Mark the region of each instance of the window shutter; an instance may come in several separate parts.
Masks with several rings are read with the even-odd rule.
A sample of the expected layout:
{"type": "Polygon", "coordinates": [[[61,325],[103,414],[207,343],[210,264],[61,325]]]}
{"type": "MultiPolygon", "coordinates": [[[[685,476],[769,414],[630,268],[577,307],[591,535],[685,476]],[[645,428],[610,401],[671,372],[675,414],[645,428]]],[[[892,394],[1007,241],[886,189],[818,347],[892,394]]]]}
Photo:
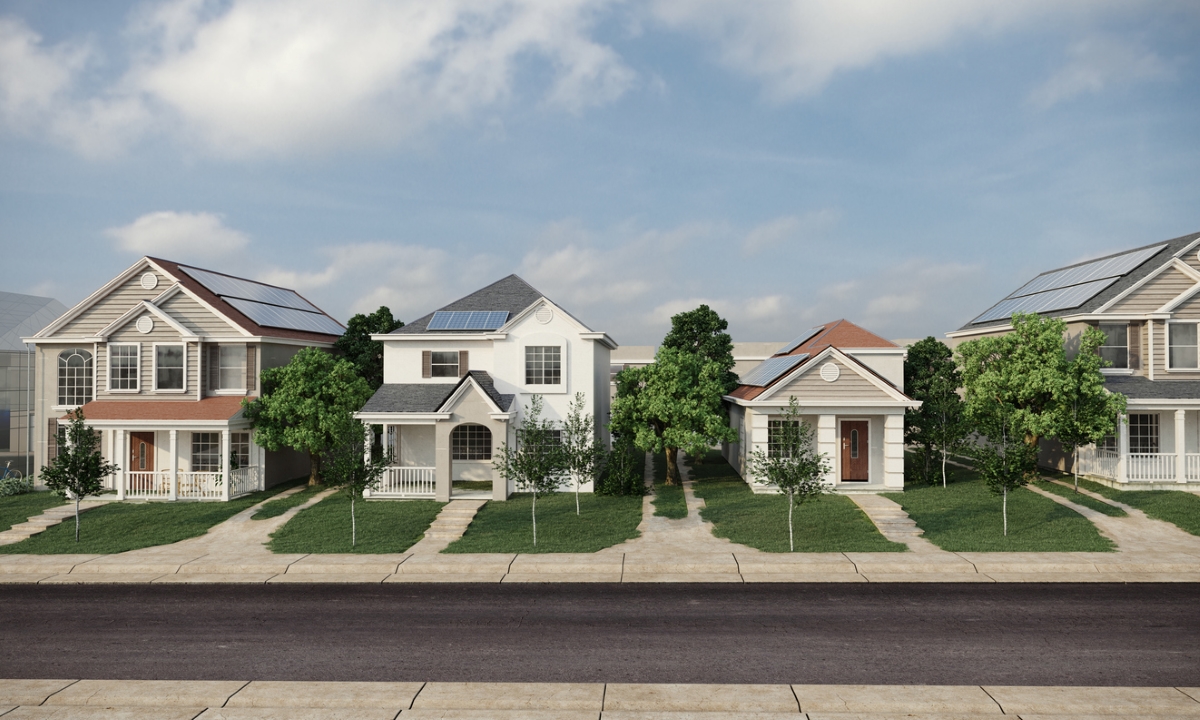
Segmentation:
{"type": "Polygon", "coordinates": [[[212,393],[219,389],[220,385],[220,364],[219,345],[213,344],[208,346],[208,378],[209,392],[212,393]]]}
{"type": "Polygon", "coordinates": [[[422,352],[422,378],[432,378],[432,351],[427,350],[422,352]]]}
{"type": "Polygon", "coordinates": [[[469,352],[464,350],[459,352],[459,377],[465,377],[469,369],[469,352]]]}
{"type": "Polygon", "coordinates": [[[47,438],[47,462],[54,460],[58,454],[58,423],[56,419],[52,419],[48,421],[47,438]]]}
{"type": "Polygon", "coordinates": [[[1131,324],[1129,328],[1128,337],[1129,369],[1141,369],[1141,355],[1142,329],[1140,324],[1131,324]]]}
{"type": "Polygon", "coordinates": [[[256,345],[247,345],[246,354],[246,379],[245,384],[248,394],[256,393],[258,375],[257,370],[256,345]]]}

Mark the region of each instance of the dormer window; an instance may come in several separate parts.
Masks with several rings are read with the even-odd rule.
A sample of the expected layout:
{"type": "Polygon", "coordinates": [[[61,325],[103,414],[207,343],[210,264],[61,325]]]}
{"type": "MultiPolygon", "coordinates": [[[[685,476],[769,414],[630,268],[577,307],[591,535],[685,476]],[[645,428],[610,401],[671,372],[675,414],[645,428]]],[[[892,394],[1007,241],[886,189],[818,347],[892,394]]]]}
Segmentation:
{"type": "Polygon", "coordinates": [[[1105,335],[1105,340],[1099,349],[1100,357],[1107,362],[1109,368],[1124,369],[1129,367],[1128,324],[1108,324],[1100,323],[1099,328],[1105,335]]]}

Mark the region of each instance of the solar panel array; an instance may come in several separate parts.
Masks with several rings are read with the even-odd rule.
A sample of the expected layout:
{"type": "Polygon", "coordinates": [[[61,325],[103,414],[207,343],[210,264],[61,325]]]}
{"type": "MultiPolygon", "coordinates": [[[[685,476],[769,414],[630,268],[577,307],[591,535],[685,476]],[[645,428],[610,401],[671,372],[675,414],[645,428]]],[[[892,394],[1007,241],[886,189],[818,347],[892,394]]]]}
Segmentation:
{"type": "Polygon", "coordinates": [[[805,334],[797,338],[779,350],[775,354],[777,355],[789,353],[824,330],[824,326],[819,326],[812,329],[805,334]]]}
{"type": "Polygon", "coordinates": [[[503,326],[508,319],[509,311],[436,311],[427,326],[427,330],[494,330],[503,326]]]}
{"type": "Polygon", "coordinates": [[[1039,275],[972,321],[978,323],[1007,318],[1018,312],[1027,313],[1041,313],[1078,307],[1091,299],[1162,250],[1167,245],[1158,245],[1039,275]]]}
{"type": "Polygon", "coordinates": [[[346,331],[343,326],[293,291],[185,266],[179,266],[183,271],[259,325],[269,327],[341,336],[346,331]]]}
{"type": "Polygon", "coordinates": [[[788,372],[810,356],[806,353],[798,355],[768,358],[739,379],[740,384],[753,386],[764,387],[788,372]]]}

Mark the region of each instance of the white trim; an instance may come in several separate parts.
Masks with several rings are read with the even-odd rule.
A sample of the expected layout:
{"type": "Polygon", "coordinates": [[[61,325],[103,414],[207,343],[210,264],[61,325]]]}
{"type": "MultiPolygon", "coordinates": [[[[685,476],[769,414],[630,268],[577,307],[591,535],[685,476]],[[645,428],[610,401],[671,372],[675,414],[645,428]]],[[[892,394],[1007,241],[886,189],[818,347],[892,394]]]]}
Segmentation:
{"type": "MultiPolygon", "coordinates": [[[[1151,272],[1117,295],[1094,312],[1102,313],[1122,301],[1131,294],[1153,279],[1157,277],[1168,269],[1175,267],[1176,262],[1178,262],[1177,258],[1172,257],[1172,259],[1164,263],[1159,267],[1151,272]]],[[[1188,268],[1190,277],[1195,272],[1188,268]]],[[[1200,277],[1195,278],[1200,282],[1200,277]]]]}
{"type": "MultiPolygon", "coordinates": [[[[830,346],[792,371],[758,396],[755,400],[765,400],[773,396],[785,387],[815,368],[819,368],[821,361],[830,357],[836,358],[863,378],[897,402],[916,402],[868,371],[864,371],[863,366],[854,358],[845,354],[837,348],[830,346]]],[[[836,393],[836,385],[830,383],[830,393],[836,393]]],[[[803,404],[807,406],[813,404],[807,401],[803,404]]],[[[872,403],[878,405],[878,400],[872,403]]],[[[840,404],[849,404],[844,402],[840,404]]]]}
{"type": "Polygon", "coordinates": [[[431,425],[443,420],[449,420],[453,414],[449,412],[421,413],[383,412],[359,412],[354,414],[355,418],[371,424],[420,425],[431,425]]]}
{"type": "Polygon", "coordinates": [[[492,414],[505,414],[495,403],[472,376],[468,375],[465,380],[438,408],[438,413],[444,413],[448,415],[452,412],[448,408],[452,407],[466,395],[468,388],[472,388],[480,394],[488,405],[492,414]]]}
{"type": "Polygon", "coordinates": [[[1187,275],[1200,284],[1200,271],[1193,268],[1185,262],[1176,257],[1175,257],[1172,262],[1173,267],[1187,275]]]}
{"type": "Polygon", "coordinates": [[[1170,314],[1178,307],[1194,297],[1200,290],[1200,282],[1182,293],[1157,310],[1154,314],[1170,314]]]}
{"type": "Polygon", "coordinates": [[[129,268],[104,285],[39,332],[30,338],[43,339],[47,338],[59,329],[72,321],[116,288],[133,277],[138,271],[151,266],[174,281],[178,281],[175,277],[150,261],[148,257],[143,257],[137,261],[129,268]]]}
{"type": "Polygon", "coordinates": [[[539,335],[531,335],[534,341],[523,340],[518,344],[519,372],[520,383],[516,383],[523,394],[562,394],[567,392],[570,359],[568,354],[569,342],[567,338],[558,336],[561,341],[557,344],[547,344],[543,341],[535,340],[539,335]],[[558,347],[560,351],[559,362],[560,383],[528,383],[528,364],[527,351],[531,348],[551,348],[558,347]]]}
{"type": "Polygon", "coordinates": [[[579,338],[587,340],[593,340],[598,342],[611,350],[619,348],[619,346],[613,339],[603,332],[585,332],[583,333],[579,333],[579,338]]]}
{"type": "Polygon", "coordinates": [[[148,301],[141,301],[100,331],[94,336],[105,340],[135,317],[144,312],[148,312],[161,319],[180,334],[185,341],[195,341],[199,338],[163,310],[148,301]]]}
{"type": "Polygon", "coordinates": [[[450,333],[434,331],[429,332],[402,334],[371,334],[371,339],[375,341],[419,341],[428,342],[435,339],[439,341],[485,341],[502,340],[507,337],[507,333],[450,333]]]}
{"type": "Polygon", "coordinates": [[[1006,323],[982,328],[976,328],[965,330],[960,329],[955,331],[946,332],[945,336],[949,338],[969,337],[970,336],[1011,331],[1014,329],[1011,323],[1006,323]]]}
{"type": "Polygon", "coordinates": [[[240,333],[242,337],[254,337],[254,334],[242,327],[237,323],[191,291],[181,284],[180,288],[183,293],[232,327],[235,330],[240,333]]]}
{"type": "Polygon", "coordinates": [[[1134,374],[1134,370],[1130,368],[1100,368],[1099,370],[1102,375],[1119,376],[1130,376],[1134,374]]]}
{"type": "Polygon", "coordinates": [[[171,394],[187,394],[188,354],[188,342],[160,342],[152,344],[152,385],[154,393],[171,394]],[[161,346],[183,347],[183,377],[182,388],[176,389],[160,389],[157,384],[158,380],[158,369],[157,362],[158,360],[157,349],[161,346]]]}
{"type": "Polygon", "coordinates": [[[1200,242],[1200,237],[1198,237],[1176,253],[1174,255],[1175,258],[1180,258],[1187,254],[1191,250],[1197,246],[1200,242]]]}
{"type": "Polygon", "coordinates": [[[1164,323],[1165,331],[1164,346],[1164,367],[1167,372],[1200,372],[1200,321],[1194,320],[1172,320],[1164,323]],[[1175,367],[1171,365],[1171,360],[1170,351],[1171,347],[1170,340],[1170,327],[1175,324],[1184,325],[1194,325],[1197,329],[1197,365],[1194,367],[1175,367]]]}
{"type": "Polygon", "coordinates": [[[888,348],[863,348],[839,347],[838,349],[844,353],[858,355],[871,355],[894,354],[906,354],[907,352],[905,348],[898,346],[888,348]]]}
{"type": "Polygon", "coordinates": [[[227,420],[145,420],[111,419],[94,420],[88,419],[88,425],[100,428],[122,429],[132,432],[146,432],[175,429],[199,429],[206,432],[215,428],[229,428],[233,430],[241,431],[250,427],[248,422],[244,418],[235,416],[227,420]]]}
{"type": "Polygon", "coordinates": [[[127,394],[135,394],[140,392],[141,388],[140,382],[141,362],[141,347],[142,343],[138,342],[131,343],[127,342],[119,343],[106,343],[106,393],[127,394]],[[135,374],[136,387],[132,389],[114,389],[112,386],[113,382],[112,369],[113,371],[112,354],[112,349],[116,347],[127,347],[132,346],[137,348],[136,356],[137,364],[137,368],[135,374]]]}

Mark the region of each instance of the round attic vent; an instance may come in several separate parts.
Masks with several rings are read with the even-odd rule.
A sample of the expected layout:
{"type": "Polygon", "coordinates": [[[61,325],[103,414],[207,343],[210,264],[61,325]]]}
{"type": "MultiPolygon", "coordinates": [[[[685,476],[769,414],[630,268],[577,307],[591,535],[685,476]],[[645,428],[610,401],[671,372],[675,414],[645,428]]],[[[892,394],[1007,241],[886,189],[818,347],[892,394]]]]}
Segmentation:
{"type": "Polygon", "coordinates": [[[827,362],[821,366],[820,373],[821,378],[827,382],[835,382],[840,376],[840,371],[837,365],[831,362],[827,362]]]}
{"type": "Polygon", "coordinates": [[[147,290],[152,290],[158,285],[158,278],[154,273],[148,272],[141,276],[140,283],[143,288],[147,290]]]}
{"type": "Polygon", "coordinates": [[[548,306],[542,306],[535,312],[535,317],[540,324],[548,324],[553,318],[553,312],[548,306]]]}
{"type": "Polygon", "coordinates": [[[145,334],[150,333],[154,328],[154,320],[148,315],[139,318],[136,323],[136,327],[139,332],[145,334]]]}

